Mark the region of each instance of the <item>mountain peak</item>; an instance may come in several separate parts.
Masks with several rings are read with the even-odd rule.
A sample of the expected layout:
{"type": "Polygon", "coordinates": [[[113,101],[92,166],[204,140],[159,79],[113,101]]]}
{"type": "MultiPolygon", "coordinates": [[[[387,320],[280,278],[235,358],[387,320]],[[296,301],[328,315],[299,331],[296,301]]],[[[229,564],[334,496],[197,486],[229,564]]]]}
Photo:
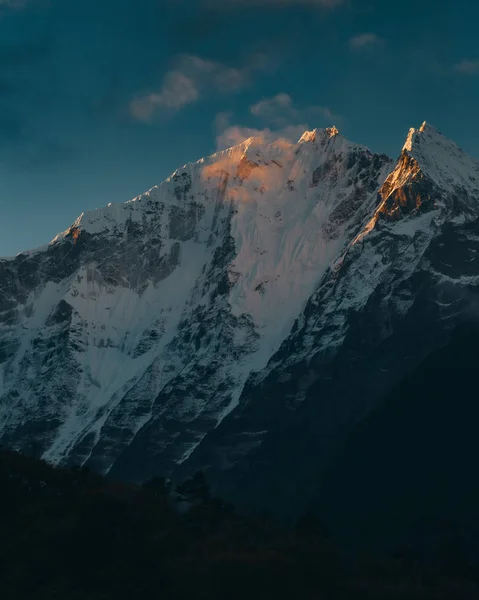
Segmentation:
{"type": "Polygon", "coordinates": [[[305,131],[301,137],[298,141],[298,143],[303,143],[314,142],[316,139],[316,128],[315,130],[309,131],[305,131]]]}
{"type": "Polygon", "coordinates": [[[333,127],[327,128],[323,131],[330,137],[332,137],[336,135],[340,135],[340,133],[336,126],[331,126],[333,127]]]}
{"type": "Polygon", "coordinates": [[[443,138],[447,140],[440,131],[431,125],[425,120],[418,129],[414,128],[410,128],[407,136],[406,141],[403,147],[403,151],[413,152],[414,147],[426,139],[430,140],[434,137],[439,137],[443,138]]]}
{"type": "MultiPolygon", "coordinates": [[[[342,137],[335,126],[304,133],[300,144],[257,136],[180,168],[158,186],[128,202],[86,212],[48,248],[0,265],[0,415],[0,440],[28,450],[33,442],[25,421],[34,423],[35,442],[47,461],[83,464],[117,475],[146,479],[160,472],[176,475],[211,429],[230,423],[249,404],[251,392],[261,398],[258,413],[246,413],[254,428],[238,419],[239,444],[222,464],[235,464],[239,449],[258,447],[269,430],[269,406],[275,407],[279,389],[288,388],[278,419],[303,403],[313,401],[325,364],[328,373],[340,372],[344,363],[321,362],[347,358],[352,348],[360,357],[366,334],[368,357],[389,334],[390,326],[402,331],[408,309],[415,311],[398,345],[405,349],[413,324],[431,311],[423,286],[431,284],[431,294],[464,284],[468,288],[479,274],[474,258],[476,240],[470,235],[470,255],[463,250],[461,223],[479,214],[478,164],[427,124],[409,134],[407,147],[396,163],[342,137]],[[260,404],[273,376],[279,385],[268,392],[267,404],[260,404]],[[449,218],[458,232],[440,231],[449,218]],[[449,270],[425,276],[425,270],[446,266],[449,270]],[[442,241],[450,244],[431,262],[442,241]],[[372,231],[373,242],[356,245],[372,231]],[[312,380],[309,375],[312,362],[319,367],[312,380]],[[416,311],[416,296],[427,303],[416,311]]],[[[360,367],[354,367],[358,376],[352,389],[365,385],[360,367]]],[[[329,395],[332,403],[343,388],[340,379],[329,395]]],[[[390,370],[399,362],[397,356],[383,367],[390,370]]],[[[353,406],[354,395],[345,397],[346,406],[353,406]]],[[[378,372],[376,361],[371,367],[371,375],[378,372]]]]}
{"type": "Polygon", "coordinates": [[[415,160],[422,172],[440,186],[450,191],[460,188],[476,193],[479,182],[479,162],[471,157],[462,150],[451,140],[430,124],[425,120],[419,129],[410,128],[406,141],[403,147],[403,152],[415,160]]]}
{"type": "Polygon", "coordinates": [[[305,131],[301,138],[299,139],[298,143],[315,142],[318,138],[322,140],[326,140],[338,135],[341,135],[339,131],[336,126],[332,126],[324,129],[315,129],[311,131],[305,131]]]}

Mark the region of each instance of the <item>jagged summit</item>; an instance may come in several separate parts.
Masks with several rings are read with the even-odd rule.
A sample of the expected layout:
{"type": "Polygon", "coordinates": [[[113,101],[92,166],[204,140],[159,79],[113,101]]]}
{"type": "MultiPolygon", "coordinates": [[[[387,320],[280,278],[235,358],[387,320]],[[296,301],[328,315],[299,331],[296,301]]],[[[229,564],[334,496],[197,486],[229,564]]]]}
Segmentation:
{"type": "Polygon", "coordinates": [[[425,121],[419,129],[411,128],[409,132],[400,157],[379,191],[381,201],[373,217],[354,242],[361,240],[375,228],[378,221],[384,218],[390,221],[398,221],[406,217],[412,217],[412,231],[418,223],[415,217],[430,212],[430,219],[444,222],[455,218],[468,221],[476,219],[479,215],[479,162],[469,156],[438,130],[425,121]]]}
{"type": "MultiPolygon", "coordinates": [[[[278,193],[285,185],[295,187],[291,182],[298,177],[294,174],[300,168],[313,171],[313,182],[323,171],[323,164],[342,156],[370,153],[368,149],[343,137],[335,125],[324,129],[318,128],[304,132],[296,144],[282,139],[272,139],[265,135],[252,136],[236,145],[179,168],[161,184],[125,203],[112,203],[105,207],[88,211],[82,214],[69,229],[54,238],[53,243],[59,242],[67,236],[76,236],[78,231],[85,231],[92,234],[109,231],[113,234],[118,227],[125,228],[129,222],[138,223],[149,217],[158,205],[165,204],[172,208],[183,206],[191,187],[206,184],[210,194],[224,181],[224,176],[229,178],[228,192],[232,200],[248,199],[259,190],[278,193]],[[233,185],[235,177],[241,184],[241,190],[233,185]]],[[[402,151],[402,156],[395,169],[391,169],[381,193],[383,199],[419,174],[429,179],[439,186],[450,191],[461,189],[476,197],[479,178],[479,163],[470,157],[425,120],[420,127],[410,129],[402,151]]]]}
{"type": "Polygon", "coordinates": [[[302,143],[313,142],[317,140],[317,139],[326,140],[338,135],[341,135],[339,131],[336,126],[332,126],[324,129],[315,129],[311,131],[305,131],[301,138],[299,139],[298,143],[302,143]]]}
{"type": "Polygon", "coordinates": [[[415,160],[424,175],[428,177],[437,185],[450,191],[464,190],[477,196],[479,180],[479,162],[468,155],[451,140],[444,135],[437,129],[425,121],[419,129],[410,129],[402,151],[415,160]]]}
{"type": "MultiPolygon", "coordinates": [[[[188,196],[188,190],[196,186],[206,186],[209,196],[213,198],[218,188],[226,182],[230,199],[234,201],[246,200],[257,191],[279,193],[285,186],[293,186],[292,182],[304,178],[304,174],[311,171],[314,178],[324,170],[323,164],[330,160],[345,160],[350,153],[373,155],[367,148],[343,138],[336,126],[305,132],[297,143],[265,134],[252,136],[235,145],[194,162],[185,164],[161,183],[142,194],[124,203],[111,203],[104,207],[83,212],[69,229],[55,237],[53,242],[59,242],[74,231],[84,231],[94,235],[106,230],[112,233],[119,227],[124,228],[129,223],[140,223],[145,217],[149,219],[156,206],[163,203],[171,207],[183,206],[188,196]],[[240,189],[234,184],[241,182],[240,189]],[[299,175],[302,168],[303,174],[299,175]]],[[[308,187],[309,181],[304,181],[301,185],[308,187]]]]}
{"type": "Polygon", "coordinates": [[[305,131],[301,137],[298,141],[298,144],[304,143],[313,142],[316,140],[316,135],[317,129],[310,131],[305,131]]]}
{"type": "Polygon", "coordinates": [[[336,126],[332,126],[331,128],[328,128],[324,131],[331,137],[335,135],[340,135],[340,133],[336,126]]]}
{"type": "Polygon", "coordinates": [[[425,120],[418,129],[414,128],[410,128],[404,145],[402,149],[412,153],[414,145],[418,143],[418,139],[425,136],[429,139],[430,139],[436,136],[444,137],[446,139],[440,131],[431,125],[425,120]],[[421,134],[425,134],[422,137],[421,134]]]}

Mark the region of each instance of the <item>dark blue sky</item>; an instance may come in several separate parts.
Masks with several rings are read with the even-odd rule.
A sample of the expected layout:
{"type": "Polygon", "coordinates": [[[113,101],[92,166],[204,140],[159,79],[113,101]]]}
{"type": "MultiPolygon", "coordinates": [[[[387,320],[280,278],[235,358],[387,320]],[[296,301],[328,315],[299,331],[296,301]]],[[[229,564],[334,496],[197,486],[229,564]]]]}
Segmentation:
{"type": "Polygon", "coordinates": [[[293,137],[305,126],[312,128],[336,124],[344,136],[397,157],[409,128],[427,119],[470,153],[479,158],[479,39],[477,35],[479,5],[468,0],[403,0],[399,2],[365,0],[0,0],[0,257],[48,242],[56,233],[67,228],[82,211],[114,201],[125,201],[158,183],[183,163],[195,160],[257,129],[293,137]]]}

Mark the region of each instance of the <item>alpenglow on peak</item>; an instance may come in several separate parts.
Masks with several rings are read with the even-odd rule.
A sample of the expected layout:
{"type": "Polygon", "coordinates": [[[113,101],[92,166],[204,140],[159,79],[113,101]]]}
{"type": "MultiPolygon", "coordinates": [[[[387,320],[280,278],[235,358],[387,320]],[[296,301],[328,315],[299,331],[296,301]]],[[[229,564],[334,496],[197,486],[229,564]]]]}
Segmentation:
{"type": "Polygon", "coordinates": [[[323,129],[315,129],[311,131],[305,131],[304,133],[298,141],[298,143],[309,142],[314,142],[317,138],[324,139],[329,139],[335,136],[340,134],[339,130],[334,126],[323,129]]]}
{"type": "Polygon", "coordinates": [[[478,194],[479,170],[479,161],[469,156],[451,140],[425,120],[419,129],[410,128],[406,141],[403,147],[403,152],[413,158],[419,166],[422,173],[427,175],[436,184],[450,191],[461,189],[466,191],[476,198],[478,194]]]}

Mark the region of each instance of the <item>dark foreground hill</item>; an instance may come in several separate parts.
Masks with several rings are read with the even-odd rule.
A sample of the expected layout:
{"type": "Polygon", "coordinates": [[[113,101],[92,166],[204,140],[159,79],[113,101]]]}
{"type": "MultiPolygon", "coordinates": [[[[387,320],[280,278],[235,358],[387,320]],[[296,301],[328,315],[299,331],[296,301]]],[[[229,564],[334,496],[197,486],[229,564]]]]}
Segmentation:
{"type": "Polygon", "coordinates": [[[172,491],[162,479],[153,480],[142,486],[118,484],[83,469],[65,470],[49,466],[44,462],[2,449],[0,453],[0,544],[1,596],[3,600],[38,600],[201,599],[205,600],[268,599],[420,600],[471,599],[478,597],[479,574],[468,557],[458,530],[451,526],[436,529],[434,547],[425,556],[422,548],[411,543],[393,555],[342,557],[318,520],[305,516],[292,528],[284,528],[265,516],[240,516],[232,507],[212,498],[202,476],[198,474],[172,491]]]}

